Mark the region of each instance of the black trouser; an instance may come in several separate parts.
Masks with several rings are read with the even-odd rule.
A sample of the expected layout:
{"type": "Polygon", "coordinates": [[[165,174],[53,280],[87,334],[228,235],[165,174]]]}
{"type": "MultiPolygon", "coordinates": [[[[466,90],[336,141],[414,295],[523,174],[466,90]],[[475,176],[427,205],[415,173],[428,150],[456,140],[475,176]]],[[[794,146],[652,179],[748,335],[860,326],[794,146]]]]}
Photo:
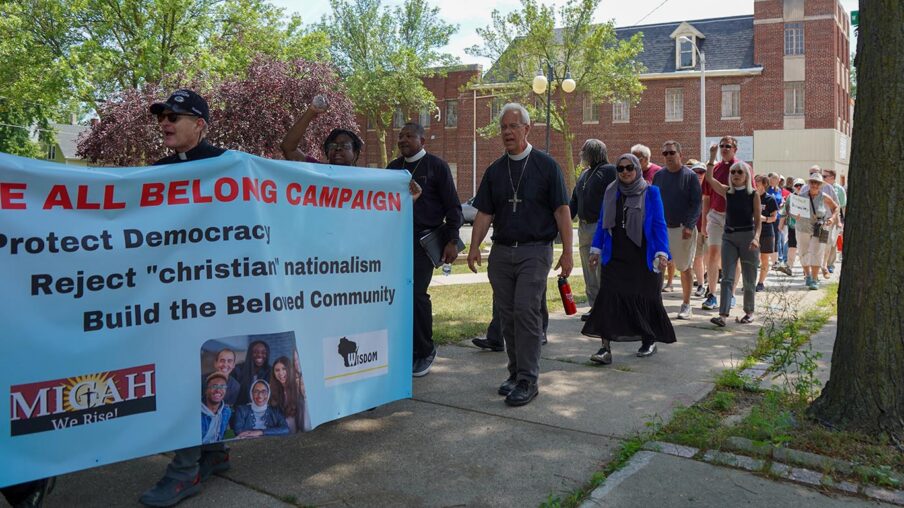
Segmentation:
{"type": "Polygon", "coordinates": [[[416,239],[414,243],[413,266],[413,355],[415,359],[428,357],[434,350],[434,343],[432,337],[432,304],[427,291],[431,281],[434,269],[433,264],[423,248],[416,239]]]}
{"type": "MultiPolygon", "coordinates": [[[[489,342],[502,346],[504,342],[501,323],[499,317],[498,310],[494,299],[492,310],[492,318],[486,332],[486,337],[489,342]]],[[[546,338],[549,322],[549,315],[546,298],[546,292],[544,289],[543,297],[541,303],[541,307],[543,330],[542,336],[546,338]]]]}
{"type": "Polygon", "coordinates": [[[49,479],[42,479],[9,486],[0,489],[0,491],[10,505],[14,506],[25,501],[27,497],[37,490],[42,490],[49,479]]]}

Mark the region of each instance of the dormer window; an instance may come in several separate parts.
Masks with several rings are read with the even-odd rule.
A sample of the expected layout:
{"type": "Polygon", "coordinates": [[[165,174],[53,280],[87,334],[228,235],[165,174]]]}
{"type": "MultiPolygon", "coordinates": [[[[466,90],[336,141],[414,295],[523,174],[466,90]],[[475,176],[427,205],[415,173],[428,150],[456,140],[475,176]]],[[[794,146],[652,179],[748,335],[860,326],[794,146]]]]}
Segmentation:
{"type": "Polygon", "coordinates": [[[694,36],[689,36],[691,37],[677,39],[677,46],[678,58],[676,66],[677,69],[694,68],[696,65],[696,55],[694,50],[694,46],[696,42],[694,36]]]}
{"type": "Polygon", "coordinates": [[[670,36],[675,42],[675,66],[676,70],[692,69],[696,67],[698,54],[696,48],[706,37],[692,25],[686,22],[682,22],[672,33],[670,36]]]}

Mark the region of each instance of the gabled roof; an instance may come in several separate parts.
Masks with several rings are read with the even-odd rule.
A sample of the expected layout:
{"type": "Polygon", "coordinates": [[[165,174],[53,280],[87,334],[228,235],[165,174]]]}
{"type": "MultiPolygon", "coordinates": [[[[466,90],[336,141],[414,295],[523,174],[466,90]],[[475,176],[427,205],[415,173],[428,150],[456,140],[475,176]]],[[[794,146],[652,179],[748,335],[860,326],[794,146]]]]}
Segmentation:
{"type": "Polygon", "coordinates": [[[61,151],[66,159],[73,159],[77,158],[76,153],[78,138],[81,134],[89,129],[89,126],[60,124],[53,123],[51,126],[56,132],[56,139],[61,151]]]}
{"type": "Polygon", "coordinates": [[[670,36],[684,23],[691,25],[706,37],[698,40],[698,47],[706,54],[706,70],[746,69],[756,67],[754,60],[754,27],[752,15],[739,16],[665,23],[631,27],[615,28],[618,39],[627,39],[639,32],[643,32],[644,50],[639,59],[647,69],[646,73],[658,73],[675,72],[675,40],[670,36]]]}
{"type": "MultiPolygon", "coordinates": [[[[744,69],[759,67],[754,61],[754,32],[753,15],[682,21],[627,27],[615,28],[617,39],[628,39],[639,32],[643,33],[644,50],[639,56],[639,60],[646,68],[645,73],[666,73],[675,72],[675,40],[672,36],[680,27],[689,25],[705,37],[697,39],[698,47],[706,54],[706,71],[744,69]]],[[[498,70],[492,66],[484,77],[484,81],[503,82],[507,81],[493,72],[498,70]]],[[[561,39],[563,29],[556,29],[556,38],[561,39]]]]}

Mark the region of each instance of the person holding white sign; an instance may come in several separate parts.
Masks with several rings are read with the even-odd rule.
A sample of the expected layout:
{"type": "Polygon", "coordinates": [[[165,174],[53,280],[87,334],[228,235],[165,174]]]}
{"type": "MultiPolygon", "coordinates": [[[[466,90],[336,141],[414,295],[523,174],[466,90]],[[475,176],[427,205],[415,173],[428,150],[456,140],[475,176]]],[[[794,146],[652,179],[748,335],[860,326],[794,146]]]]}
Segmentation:
{"type": "Polygon", "coordinates": [[[788,228],[788,242],[787,255],[785,265],[779,269],[788,276],[793,276],[793,268],[795,264],[797,253],[796,221],[791,212],[791,204],[796,194],[801,190],[805,183],[803,179],[798,178],[793,183],[792,188],[794,192],[788,196],[783,205],[782,214],[779,227],[780,229],[784,228],[786,223],[788,228]]]}
{"type": "Polygon", "coordinates": [[[811,290],[819,289],[819,276],[821,267],[825,257],[825,251],[829,240],[831,229],[837,220],[838,207],[836,201],[821,191],[823,184],[822,175],[818,172],[810,175],[807,189],[802,196],[808,199],[809,213],[807,214],[791,212],[796,221],[796,231],[797,241],[800,247],[801,262],[803,266],[806,286],[811,290]]]}

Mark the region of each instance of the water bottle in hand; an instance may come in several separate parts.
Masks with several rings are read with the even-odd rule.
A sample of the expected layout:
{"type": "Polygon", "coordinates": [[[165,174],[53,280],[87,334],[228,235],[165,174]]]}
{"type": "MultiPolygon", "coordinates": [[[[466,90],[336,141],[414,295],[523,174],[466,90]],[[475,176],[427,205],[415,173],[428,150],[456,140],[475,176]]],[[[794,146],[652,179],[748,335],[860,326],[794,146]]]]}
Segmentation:
{"type": "Polygon", "coordinates": [[[442,267],[442,272],[444,276],[449,276],[452,270],[452,265],[449,263],[444,263],[442,267]]]}
{"type": "Polygon", "coordinates": [[[318,94],[313,97],[311,105],[312,108],[319,113],[325,112],[328,108],[329,104],[327,98],[323,95],[318,94]]]}

